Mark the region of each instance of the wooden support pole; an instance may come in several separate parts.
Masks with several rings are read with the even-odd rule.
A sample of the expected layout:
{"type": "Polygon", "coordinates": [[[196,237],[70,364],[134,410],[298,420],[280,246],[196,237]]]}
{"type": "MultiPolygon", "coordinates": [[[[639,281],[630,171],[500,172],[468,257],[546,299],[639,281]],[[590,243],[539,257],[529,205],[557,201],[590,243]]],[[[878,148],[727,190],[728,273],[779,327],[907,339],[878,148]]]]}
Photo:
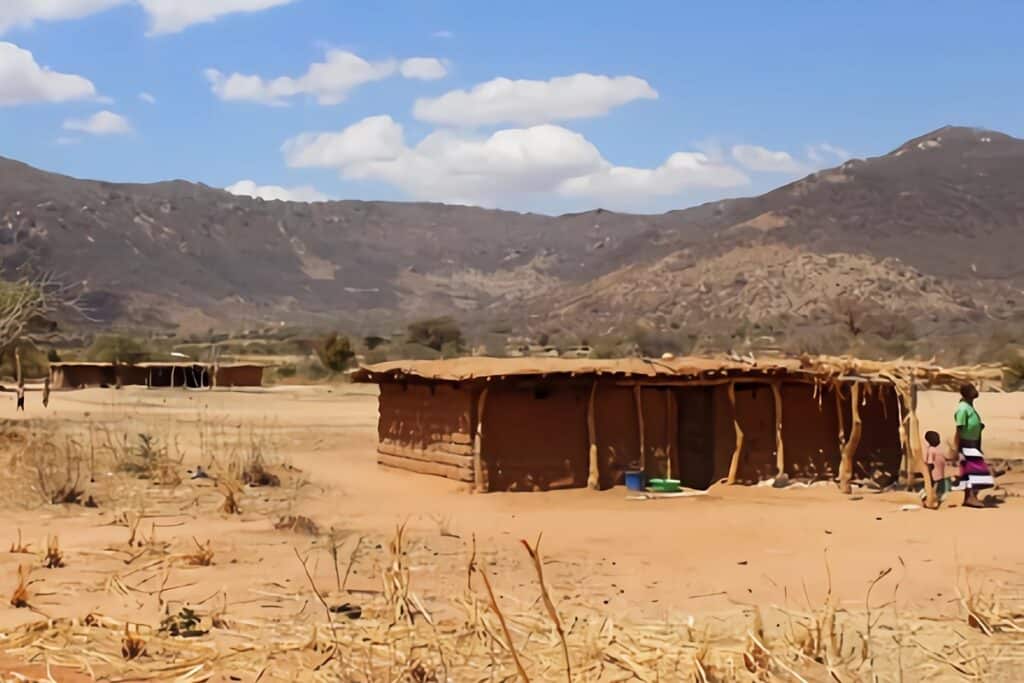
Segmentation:
{"type": "Polygon", "coordinates": [[[639,447],[640,451],[639,462],[639,469],[646,473],[646,458],[645,427],[642,403],[642,387],[638,384],[634,386],[634,399],[637,416],[637,420],[639,435],[639,447]]]}
{"type": "Polygon", "coordinates": [[[474,487],[476,492],[481,493],[487,492],[489,487],[488,477],[482,455],[483,426],[489,387],[483,387],[478,400],[476,426],[473,443],[473,459],[474,487]]]}
{"type": "Polygon", "coordinates": [[[739,464],[744,442],[744,433],[740,424],[737,408],[735,382],[730,382],[728,386],[728,396],[730,404],[732,408],[732,415],[735,432],[735,446],[731,461],[727,480],[727,484],[732,485],[736,483],[739,464]]]}
{"type": "Polygon", "coordinates": [[[19,388],[24,388],[24,380],[22,370],[22,366],[20,348],[16,345],[14,349],[14,354],[16,370],[16,381],[19,388]]]}
{"type": "Polygon", "coordinates": [[[678,461],[678,410],[676,400],[675,391],[671,389],[666,389],[666,415],[667,427],[666,431],[668,442],[666,451],[667,459],[667,478],[672,479],[679,476],[680,470],[680,465],[678,461]]]}
{"type": "Polygon", "coordinates": [[[862,420],[860,412],[860,402],[861,388],[860,384],[852,384],[851,389],[851,411],[852,417],[850,434],[842,450],[840,466],[840,490],[844,493],[849,495],[852,491],[853,459],[859,446],[862,432],[862,420]]]}
{"type": "Polygon", "coordinates": [[[835,383],[832,386],[837,414],[838,428],[838,438],[839,452],[842,453],[846,443],[846,435],[845,420],[842,402],[842,385],[835,383]]]}
{"type": "Polygon", "coordinates": [[[776,452],[777,478],[785,474],[785,463],[783,433],[783,409],[782,386],[781,381],[776,381],[771,384],[774,398],[776,430],[776,452]]]}
{"type": "Polygon", "coordinates": [[[597,387],[597,380],[595,379],[592,384],[588,405],[587,419],[589,446],[589,464],[587,486],[593,490],[600,490],[600,480],[596,426],[595,406],[597,387]]]}
{"type": "MultiPolygon", "coordinates": [[[[922,476],[926,496],[925,506],[931,509],[938,508],[938,502],[933,481],[929,470],[924,462],[919,422],[916,411],[917,407],[917,388],[915,384],[911,383],[909,391],[908,424],[908,436],[909,446],[908,457],[912,458],[914,467],[922,476]]],[[[910,468],[908,466],[908,479],[910,468]]]]}

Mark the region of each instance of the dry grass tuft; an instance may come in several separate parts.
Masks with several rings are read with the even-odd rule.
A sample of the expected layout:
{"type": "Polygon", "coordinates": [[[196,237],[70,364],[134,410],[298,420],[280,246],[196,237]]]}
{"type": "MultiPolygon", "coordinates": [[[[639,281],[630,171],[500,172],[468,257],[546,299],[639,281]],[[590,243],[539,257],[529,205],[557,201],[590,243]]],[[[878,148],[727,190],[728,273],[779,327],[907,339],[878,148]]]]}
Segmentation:
{"type": "Polygon", "coordinates": [[[30,593],[29,588],[32,583],[29,579],[30,569],[25,565],[19,565],[18,570],[18,581],[10,599],[10,604],[16,608],[25,608],[29,607],[29,601],[30,593]]]}
{"type": "Polygon", "coordinates": [[[204,567],[213,565],[214,552],[212,548],[212,540],[207,540],[206,544],[200,544],[198,540],[193,537],[192,539],[196,546],[196,550],[183,556],[184,561],[191,566],[202,566],[204,567]]]}
{"type": "Polygon", "coordinates": [[[46,552],[43,559],[43,567],[50,569],[61,568],[65,566],[63,553],[59,546],[59,540],[57,536],[51,536],[48,539],[46,552]]]}
{"type": "Polygon", "coordinates": [[[124,633],[121,642],[121,654],[122,658],[129,661],[137,659],[145,654],[146,646],[146,642],[140,637],[137,627],[133,634],[127,622],[124,627],[124,633]]]}
{"type": "Polygon", "coordinates": [[[279,531],[284,530],[311,536],[318,536],[320,533],[320,527],[316,522],[308,517],[300,515],[296,516],[292,515],[288,515],[278,519],[274,524],[274,528],[279,531]]]}
{"type": "Polygon", "coordinates": [[[241,494],[241,490],[232,482],[220,480],[218,485],[224,498],[219,510],[222,514],[235,515],[241,514],[241,509],[238,502],[238,498],[241,494]]]}
{"type": "Polygon", "coordinates": [[[17,531],[17,540],[11,544],[9,552],[13,554],[30,554],[31,552],[29,544],[23,543],[21,530],[20,527],[17,531]]]}

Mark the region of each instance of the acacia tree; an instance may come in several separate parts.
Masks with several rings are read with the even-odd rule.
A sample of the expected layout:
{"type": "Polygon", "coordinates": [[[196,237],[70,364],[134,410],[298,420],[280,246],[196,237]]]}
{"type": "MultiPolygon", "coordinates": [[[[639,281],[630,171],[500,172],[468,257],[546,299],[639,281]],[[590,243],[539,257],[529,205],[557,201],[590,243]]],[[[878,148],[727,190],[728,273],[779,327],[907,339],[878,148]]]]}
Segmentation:
{"type": "Polygon", "coordinates": [[[17,343],[29,338],[32,325],[63,311],[71,311],[85,315],[85,310],[77,287],[66,285],[47,272],[39,275],[23,274],[15,280],[0,281],[0,351],[5,353],[14,348],[15,354],[17,380],[20,386],[23,382],[17,343]]]}

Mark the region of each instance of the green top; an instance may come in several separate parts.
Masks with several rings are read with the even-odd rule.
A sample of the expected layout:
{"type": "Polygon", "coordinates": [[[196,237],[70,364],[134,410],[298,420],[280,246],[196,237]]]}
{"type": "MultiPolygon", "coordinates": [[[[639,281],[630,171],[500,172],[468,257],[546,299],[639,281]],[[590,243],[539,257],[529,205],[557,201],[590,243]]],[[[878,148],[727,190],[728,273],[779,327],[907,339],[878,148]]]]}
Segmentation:
{"type": "Polygon", "coordinates": [[[961,438],[965,440],[974,441],[980,440],[983,427],[980,416],[974,407],[965,401],[961,401],[958,406],[955,416],[955,423],[957,427],[961,438]]]}

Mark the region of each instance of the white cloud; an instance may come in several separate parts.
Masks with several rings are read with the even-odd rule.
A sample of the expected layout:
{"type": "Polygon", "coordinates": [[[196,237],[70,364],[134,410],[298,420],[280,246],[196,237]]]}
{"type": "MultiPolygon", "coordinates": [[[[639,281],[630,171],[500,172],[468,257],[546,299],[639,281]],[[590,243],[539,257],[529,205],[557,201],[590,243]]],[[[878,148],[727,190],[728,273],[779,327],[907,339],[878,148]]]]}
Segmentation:
{"type": "Polygon", "coordinates": [[[276,200],[302,202],[313,202],[328,201],[328,197],[312,187],[304,186],[289,188],[273,185],[260,186],[251,180],[242,180],[224,189],[231,194],[259,198],[266,200],[276,200]]]}
{"type": "Polygon", "coordinates": [[[0,34],[14,27],[27,27],[38,21],[54,21],[80,19],[86,16],[104,11],[116,6],[126,4],[133,0],[3,0],[0,4],[0,34]]]}
{"type": "Polygon", "coordinates": [[[745,168],[755,172],[799,174],[810,170],[805,164],[794,159],[789,153],[782,151],[773,151],[761,146],[751,145],[736,145],[731,148],[732,158],[745,168]]]}
{"type": "Polygon", "coordinates": [[[156,104],[156,98],[151,94],[147,92],[142,92],[138,95],[138,99],[145,103],[150,104],[156,104]]]}
{"type": "Polygon", "coordinates": [[[9,106],[39,102],[61,102],[93,98],[96,96],[96,89],[92,82],[78,75],[59,73],[39,65],[36,61],[32,53],[8,42],[0,42],[0,106],[9,106]]]}
{"type": "Polygon", "coordinates": [[[177,33],[193,25],[212,22],[223,16],[236,13],[253,13],[290,4],[297,0],[138,0],[150,17],[149,35],[156,35],[177,33]]]}
{"type": "Polygon", "coordinates": [[[450,39],[454,37],[454,33],[448,30],[440,30],[433,33],[431,37],[438,39],[450,39]]]}
{"type": "Polygon", "coordinates": [[[247,101],[276,106],[285,106],[289,98],[301,95],[313,96],[321,105],[334,105],[343,101],[351,90],[364,84],[389,78],[400,72],[407,78],[438,78],[446,70],[442,62],[431,58],[414,58],[400,64],[394,60],[371,63],[350,52],[339,50],[328,50],[325,61],[312,64],[304,75],[297,78],[285,77],[266,79],[257,75],[246,75],[237,73],[226,75],[215,69],[206,70],[205,75],[217,97],[226,101],[247,101]]]}
{"type": "Polygon", "coordinates": [[[368,162],[394,160],[406,152],[403,128],[387,115],[366,118],[337,133],[304,134],[287,141],[282,148],[288,165],[294,168],[324,167],[341,169],[368,162]]]}
{"type": "Polygon", "coordinates": [[[810,161],[816,164],[821,164],[839,162],[844,162],[851,158],[852,154],[843,148],[832,145],[828,143],[820,143],[822,144],[808,146],[807,151],[807,156],[810,161]]]}
{"type": "Polygon", "coordinates": [[[699,153],[677,153],[655,169],[618,167],[605,160],[598,149],[581,134],[552,124],[501,130],[485,137],[435,130],[412,148],[405,143],[402,126],[386,115],[365,119],[337,133],[305,134],[286,142],[282,148],[289,167],[337,169],[346,179],[381,181],[396,186],[415,199],[490,206],[510,206],[542,200],[587,198],[619,205],[643,203],[645,199],[673,196],[690,189],[736,187],[749,182],[744,173],[699,153]]]}
{"type": "Polygon", "coordinates": [[[63,146],[73,145],[80,142],[79,138],[72,137],[68,136],[62,136],[55,139],[55,144],[63,146]]]}
{"type": "Polygon", "coordinates": [[[751,181],[742,171],[711,159],[702,152],[675,152],[661,165],[652,169],[607,165],[590,174],[567,179],[559,185],[558,192],[564,196],[593,198],[608,201],[631,204],[650,197],[665,197],[677,195],[696,189],[728,189],[746,185],[751,181]]]}
{"type": "Polygon", "coordinates": [[[86,119],[70,119],[64,122],[63,126],[65,130],[85,133],[98,136],[118,135],[131,133],[133,129],[129,121],[124,117],[109,111],[103,110],[86,119]]]}
{"type": "Polygon", "coordinates": [[[447,68],[444,62],[436,58],[419,57],[404,60],[401,65],[400,69],[401,75],[405,78],[429,81],[444,78],[448,73],[447,68]]]}
{"type": "Polygon", "coordinates": [[[638,99],[657,99],[658,94],[645,80],[631,76],[612,77],[581,73],[570,76],[554,78],[545,81],[498,78],[479,84],[470,90],[454,90],[434,99],[420,99],[415,103],[414,112],[417,119],[443,125],[460,126],[474,126],[507,123],[526,125],[605,115],[614,108],[638,99]]]}

